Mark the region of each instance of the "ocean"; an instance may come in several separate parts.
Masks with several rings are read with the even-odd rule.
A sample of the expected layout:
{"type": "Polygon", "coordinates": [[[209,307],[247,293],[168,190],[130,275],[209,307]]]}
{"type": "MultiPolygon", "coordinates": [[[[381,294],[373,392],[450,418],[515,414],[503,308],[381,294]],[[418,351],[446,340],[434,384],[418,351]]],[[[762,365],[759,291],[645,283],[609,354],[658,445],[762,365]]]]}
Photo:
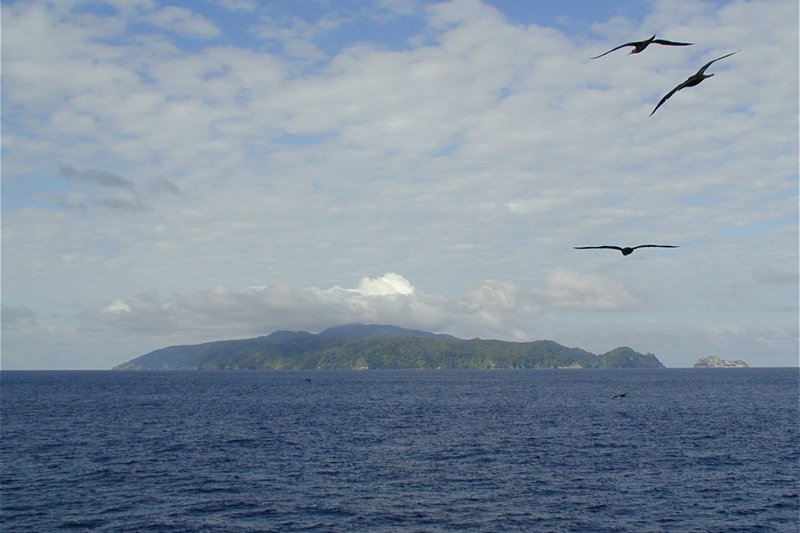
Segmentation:
{"type": "Polygon", "coordinates": [[[197,532],[426,532],[451,531],[502,532],[691,532],[772,531],[797,533],[800,528],[800,427],[798,369],[506,370],[348,371],[0,372],[0,530],[5,533],[22,531],[197,532]]]}

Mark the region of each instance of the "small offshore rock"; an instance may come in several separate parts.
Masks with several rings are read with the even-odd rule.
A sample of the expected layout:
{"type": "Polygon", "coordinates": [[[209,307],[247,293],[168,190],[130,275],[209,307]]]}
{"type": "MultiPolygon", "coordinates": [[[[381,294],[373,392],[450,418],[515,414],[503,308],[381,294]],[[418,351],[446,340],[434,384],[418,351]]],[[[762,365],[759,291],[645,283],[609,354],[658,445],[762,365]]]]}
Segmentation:
{"type": "Polygon", "coordinates": [[[748,368],[748,365],[744,361],[738,360],[725,360],[716,356],[700,357],[694,365],[695,368],[748,368]]]}

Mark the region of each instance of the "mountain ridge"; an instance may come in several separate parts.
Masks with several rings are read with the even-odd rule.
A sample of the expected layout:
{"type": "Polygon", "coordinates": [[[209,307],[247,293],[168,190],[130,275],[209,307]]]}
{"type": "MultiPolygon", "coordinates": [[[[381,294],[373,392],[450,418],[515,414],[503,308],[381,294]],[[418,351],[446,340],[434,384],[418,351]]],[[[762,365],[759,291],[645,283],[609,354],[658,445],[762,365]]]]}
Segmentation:
{"type": "Polygon", "coordinates": [[[641,354],[627,347],[620,347],[599,356],[578,348],[569,348],[549,340],[514,342],[489,339],[462,339],[451,335],[377,324],[351,324],[329,328],[317,334],[301,331],[278,330],[268,335],[253,338],[215,341],[200,344],[170,346],[158,349],[116,366],[113,370],[285,369],[293,369],[468,368],[664,368],[653,354],[641,354]]]}

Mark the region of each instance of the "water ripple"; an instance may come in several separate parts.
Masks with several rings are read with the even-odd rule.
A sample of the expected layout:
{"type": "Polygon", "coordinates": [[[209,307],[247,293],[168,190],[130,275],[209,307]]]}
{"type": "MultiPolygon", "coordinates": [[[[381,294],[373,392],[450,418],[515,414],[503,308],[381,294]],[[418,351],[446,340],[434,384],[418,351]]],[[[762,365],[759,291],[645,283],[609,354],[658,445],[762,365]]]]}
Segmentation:
{"type": "Polygon", "coordinates": [[[800,463],[797,371],[750,369],[746,371],[592,371],[316,372],[310,385],[302,372],[48,373],[2,372],[2,435],[0,481],[0,530],[7,531],[365,531],[587,531],[598,532],[643,531],[798,531],[800,463]],[[611,400],[609,391],[630,390],[628,398],[611,400]]]}

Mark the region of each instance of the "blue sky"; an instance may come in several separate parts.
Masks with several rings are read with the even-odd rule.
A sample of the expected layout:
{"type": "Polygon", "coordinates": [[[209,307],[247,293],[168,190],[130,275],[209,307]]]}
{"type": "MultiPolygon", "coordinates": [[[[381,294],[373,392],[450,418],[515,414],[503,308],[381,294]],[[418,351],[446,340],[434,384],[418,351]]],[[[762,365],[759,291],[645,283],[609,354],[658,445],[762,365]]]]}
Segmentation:
{"type": "Polygon", "coordinates": [[[461,0],[442,2],[409,0],[253,2],[71,1],[5,1],[2,8],[2,368],[108,368],[161,346],[261,335],[279,329],[319,330],[346,322],[387,323],[469,337],[552,341],[601,353],[622,345],[654,354],[669,367],[691,366],[698,357],[713,355],[761,366],[794,366],[798,360],[798,8],[795,1],[700,1],[530,2],[461,0]],[[686,47],[653,46],[635,56],[623,49],[596,60],[588,59],[622,43],[652,36],[696,43],[686,47]],[[675,95],[650,117],[659,99],[709,60],[742,49],[708,69],[715,76],[675,95]],[[573,246],[600,244],[636,245],[650,242],[681,245],[675,249],[643,249],[626,258],[614,250],[576,251],[573,246]]]}

